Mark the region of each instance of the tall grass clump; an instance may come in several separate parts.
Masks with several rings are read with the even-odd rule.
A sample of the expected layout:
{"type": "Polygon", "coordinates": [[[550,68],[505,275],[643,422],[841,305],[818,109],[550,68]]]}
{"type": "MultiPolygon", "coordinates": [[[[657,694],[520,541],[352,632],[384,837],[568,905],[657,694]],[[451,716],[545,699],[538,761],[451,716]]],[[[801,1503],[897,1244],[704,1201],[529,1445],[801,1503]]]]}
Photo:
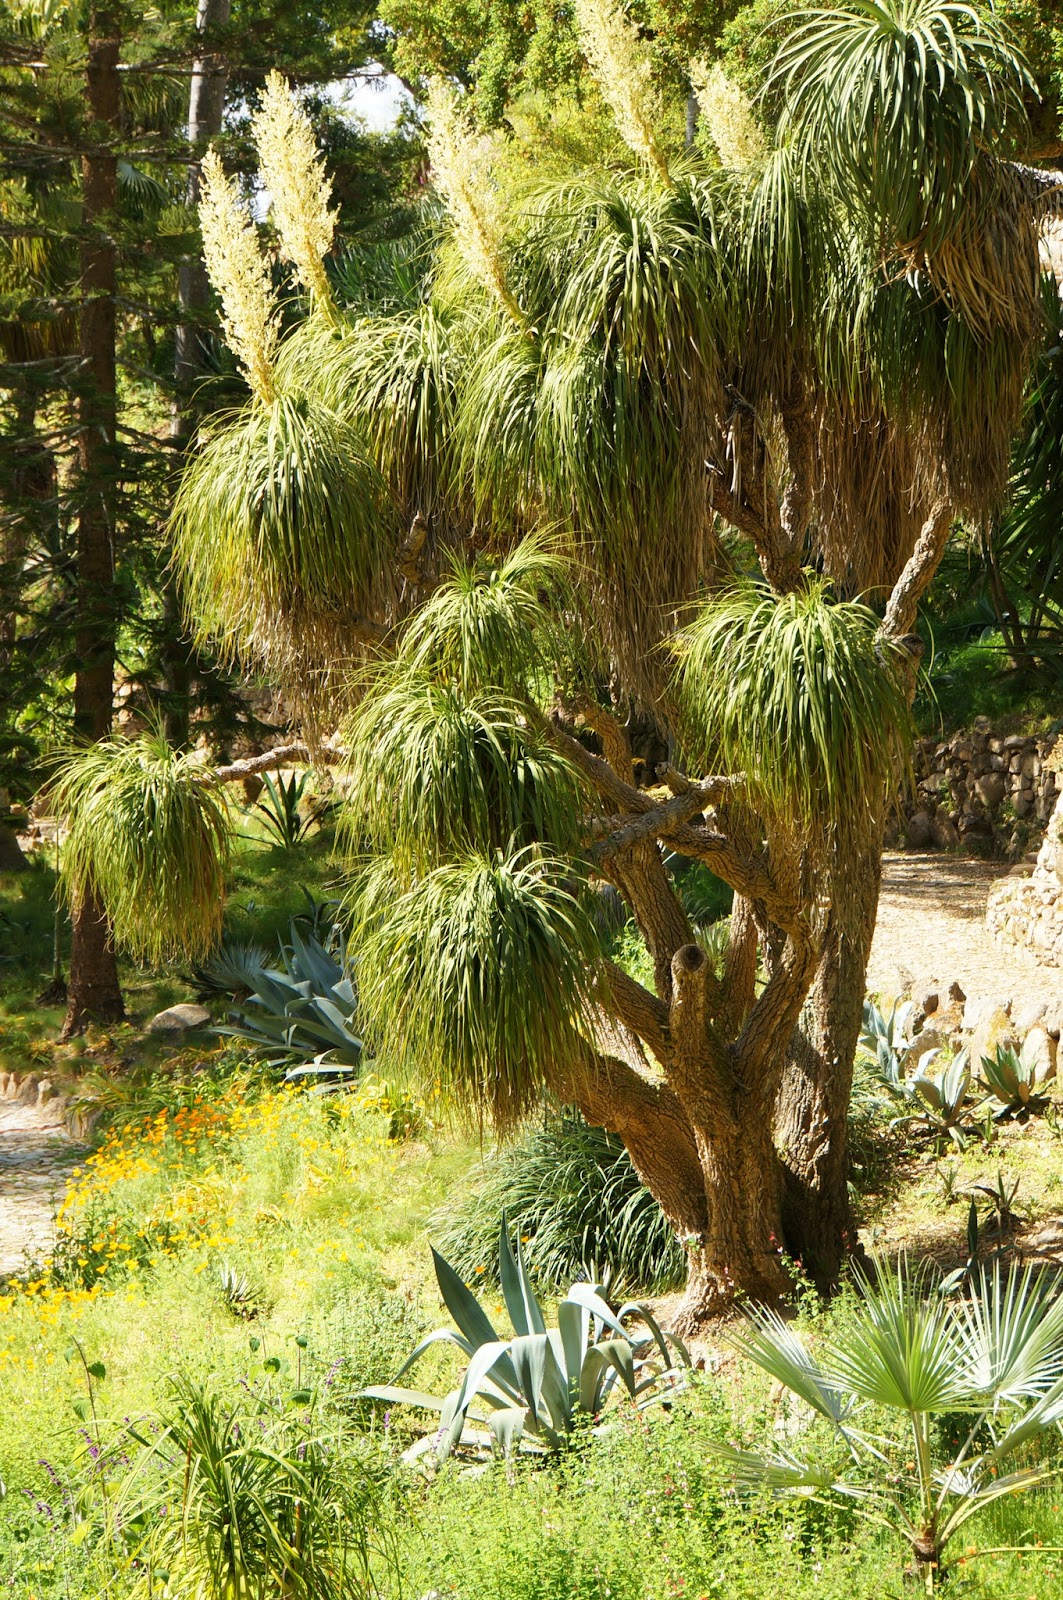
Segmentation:
{"type": "Polygon", "coordinates": [[[437,1215],[436,1247],[465,1281],[499,1284],[499,1228],[505,1214],[521,1237],[524,1261],[543,1290],[560,1291],[582,1277],[608,1282],[614,1291],[662,1293],[680,1286],[686,1271],[684,1251],[656,1200],[640,1181],[621,1139],[601,1128],[590,1126],[576,1110],[564,1109],[548,1113],[540,1124],[487,1157],[485,1182],[437,1215]]]}

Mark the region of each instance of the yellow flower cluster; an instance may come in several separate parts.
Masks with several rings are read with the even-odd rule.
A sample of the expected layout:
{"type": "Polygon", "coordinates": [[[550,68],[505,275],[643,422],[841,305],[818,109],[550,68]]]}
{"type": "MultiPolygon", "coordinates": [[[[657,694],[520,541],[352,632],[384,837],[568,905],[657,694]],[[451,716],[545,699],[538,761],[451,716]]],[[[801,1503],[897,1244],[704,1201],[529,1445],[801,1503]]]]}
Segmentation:
{"type": "Polygon", "coordinates": [[[252,130],[259,158],[259,176],[268,191],[284,254],[293,263],[297,277],[318,304],[329,308],[332,298],[322,259],[331,250],[338,210],[329,209],[332,187],[316,145],[311,125],[282,76],[273,70],[267,77],[261,109],[252,119],[252,130]]]}

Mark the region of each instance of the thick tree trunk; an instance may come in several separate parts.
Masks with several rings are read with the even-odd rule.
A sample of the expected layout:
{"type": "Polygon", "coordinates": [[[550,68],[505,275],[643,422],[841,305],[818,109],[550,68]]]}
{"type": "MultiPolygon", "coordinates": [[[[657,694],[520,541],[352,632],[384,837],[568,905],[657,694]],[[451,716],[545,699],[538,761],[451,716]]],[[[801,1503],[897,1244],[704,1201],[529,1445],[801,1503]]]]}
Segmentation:
{"type": "Polygon", "coordinates": [[[124,1007],[117,981],[115,959],[109,924],[103,909],[93,896],[73,908],[71,915],[72,942],[68,991],[69,1005],[61,1036],[65,1040],[83,1029],[88,1020],[104,1023],[120,1021],[124,1016],[124,1007]]]}
{"type": "Polygon", "coordinates": [[[708,1318],[729,1309],[737,1297],[748,1301],[774,1303],[791,1287],[782,1259],[779,1167],[766,1119],[750,1109],[745,1116],[740,1112],[724,1125],[717,1123],[696,1133],[709,1223],[702,1238],[687,1241],[689,1268],[687,1290],[674,1326],[681,1334],[693,1332],[708,1318]]]}
{"type": "MultiPolygon", "coordinates": [[[[81,247],[81,363],[78,415],[77,660],[74,699],[74,728],[80,737],[94,741],[106,737],[112,726],[115,637],[114,539],[116,472],[116,251],[114,241],[117,183],[115,140],[120,124],[121,100],[118,23],[100,6],[90,13],[86,95],[91,121],[82,162],[84,242],[81,247]]],[[[69,1001],[62,1037],[82,1031],[89,1019],[113,1020],[124,1012],[110,930],[100,907],[91,900],[74,910],[69,1001]]]]}
{"type": "Polygon", "coordinates": [[[829,1293],[837,1286],[842,1265],[856,1243],[849,1198],[848,1117],[855,1053],[861,1027],[867,968],[876,921],[881,877],[881,833],[844,864],[844,892],[831,915],[809,1000],[793,1038],[776,1114],[776,1141],[784,1174],[783,1228],[787,1252],[804,1267],[822,1293],[829,1293]]]}
{"type": "MultiPolygon", "coordinates": [[[[210,286],[200,251],[182,260],[178,270],[178,303],[182,315],[175,331],[175,398],[171,424],[171,442],[182,463],[194,435],[198,411],[194,393],[203,369],[203,330],[210,302],[210,286]]],[[[198,204],[200,191],[200,160],[207,143],[221,132],[227,81],[224,57],[207,53],[194,61],[190,83],[187,134],[191,155],[186,184],[186,203],[193,208],[198,204]]],[[[172,575],[164,580],[164,611],[169,633],[163,653],[164,691],[163,728],[169,744],[182,749],[189,741],[190,694],[192,673],[190,643],[182,634],[180,601],[172,575]]],[[[208,35],[229,25],[232,0],[199,0],[196,21],[197,32],[208,35]]]]}

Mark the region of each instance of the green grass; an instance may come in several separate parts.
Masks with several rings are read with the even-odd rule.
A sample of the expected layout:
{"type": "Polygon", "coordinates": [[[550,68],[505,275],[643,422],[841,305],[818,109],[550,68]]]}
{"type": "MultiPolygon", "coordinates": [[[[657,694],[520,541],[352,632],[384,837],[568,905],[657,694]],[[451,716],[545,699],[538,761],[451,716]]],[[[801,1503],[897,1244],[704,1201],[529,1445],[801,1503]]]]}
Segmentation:
{"type": "MultiPolygon", "coordinates": [[[[90,1059],[95,1037],[63,1047],[58,1057],[52,1048],[63,1018],[63,1006],[37,1006],[36,997],[46,987],[52,971],[55,888],[54,860],[50,852],[32,854],[28,871],[0,875],[0,1069],[21,1070],[47,1065],[75,1071],[90,1059]]],[[[281,936],[287,936],[290,916],[307,908],[304,887],[318,900],[339,896],[337,861],[331,828],[316,829],[296,849],[286,850],[270,844],[264,825],[251,812],[242,815],[230,870],[225,931],[273,949],[281,936]]],[[[191,998],[195,985],[186,966],[175,962],[153,970],[121,958],[118,971],[132,1029],[107,1030],[119,1054],[133,1048],[143,1057],[145,1047],[135,1027],[164,1007],[191,998]]],[[[69,924],[64,911],[61,915],[61,950],[64,973],[69,967],[69,924]]]]}

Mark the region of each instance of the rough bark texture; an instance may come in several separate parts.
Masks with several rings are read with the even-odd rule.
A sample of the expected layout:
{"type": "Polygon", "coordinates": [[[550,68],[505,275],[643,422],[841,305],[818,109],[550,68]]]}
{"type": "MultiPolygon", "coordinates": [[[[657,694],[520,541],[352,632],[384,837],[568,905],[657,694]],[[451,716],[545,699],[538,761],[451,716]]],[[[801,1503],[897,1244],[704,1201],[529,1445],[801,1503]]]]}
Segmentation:
{"type": "MultiPolygon", "coordinates": [[[[203,370],[203,335],[210,303],[210,285],[199,249],[181,261],[178,271],[178,304],[181,316],[175,331],[175,400],[171,423],[171,442],[177,455],[183,459],[194,436],[198,414],[194,390],[203,370]]],[[[194,59],[190,83],[187,137],[191,153],[186,186],[186,202],[191,209],[198,205],[200,190],[200,159],[210,140],[221,132],[227,83],[225,58],[211,52],[194,59]]],[[[182,635],[180,601],[173,578],[165,579],[164,600],[168,639],[163,654],[164,694],[163,728],[168,741],[179,749],[188,743],[192,659],[190,642],[182,635]]],[[[197,33],[207,37],[229,24],[232,0],[199,0],[196,19],[197,33]]]]}
{"type": "MultiPolygon", "coordinates": [[[[112,726],[115,635],[114,557],[116,458],[116,365],[115,332],[116,255],[114,232],[117,191],[117,164],[114,145],[121,114],[118,26],[111,13],[97,6],[90,15],[86,98],[91,120],[82,166],[83,205],[81,259],[81,366],[78,402],[77,670],[74,694],[74,722],[78,736],[93,741],[107,736],[112,726]]],[[[68,1011],[62,1037],[80,1032],[91,1018],[111,1020],[124,1014],[116,963],[107,923],[98,905],[90,901],[74,912],[68,1011]]]]}
{"type": "Polygon", "coordinates": [[[777,1110],[775,1136],[783,1173],[783,1235],[787,1253],[800,1263],[823,1294],[836,1288],[844,1261],[857,1243],[849,1199],[848,1111],[851,1094],[854,1055],[861,1027],[866,973],[876,918],[881,875],[881,850],[877,840],[848,865],[845,919],[832,913],[809,999],[792,1041],[777,1110]]]}
{"type": "Polygon", "coordinates": [[[124,1006],[118,985],[114,952],[109,923],[101,905],[93,896],[72,908],[71,921],[73,933],[68,990],[68,1012],[61,1036],[64,1040],[83,1029],[89,1020],[104,1023],[119,1021],[124,1017],[124,1006]]]}

